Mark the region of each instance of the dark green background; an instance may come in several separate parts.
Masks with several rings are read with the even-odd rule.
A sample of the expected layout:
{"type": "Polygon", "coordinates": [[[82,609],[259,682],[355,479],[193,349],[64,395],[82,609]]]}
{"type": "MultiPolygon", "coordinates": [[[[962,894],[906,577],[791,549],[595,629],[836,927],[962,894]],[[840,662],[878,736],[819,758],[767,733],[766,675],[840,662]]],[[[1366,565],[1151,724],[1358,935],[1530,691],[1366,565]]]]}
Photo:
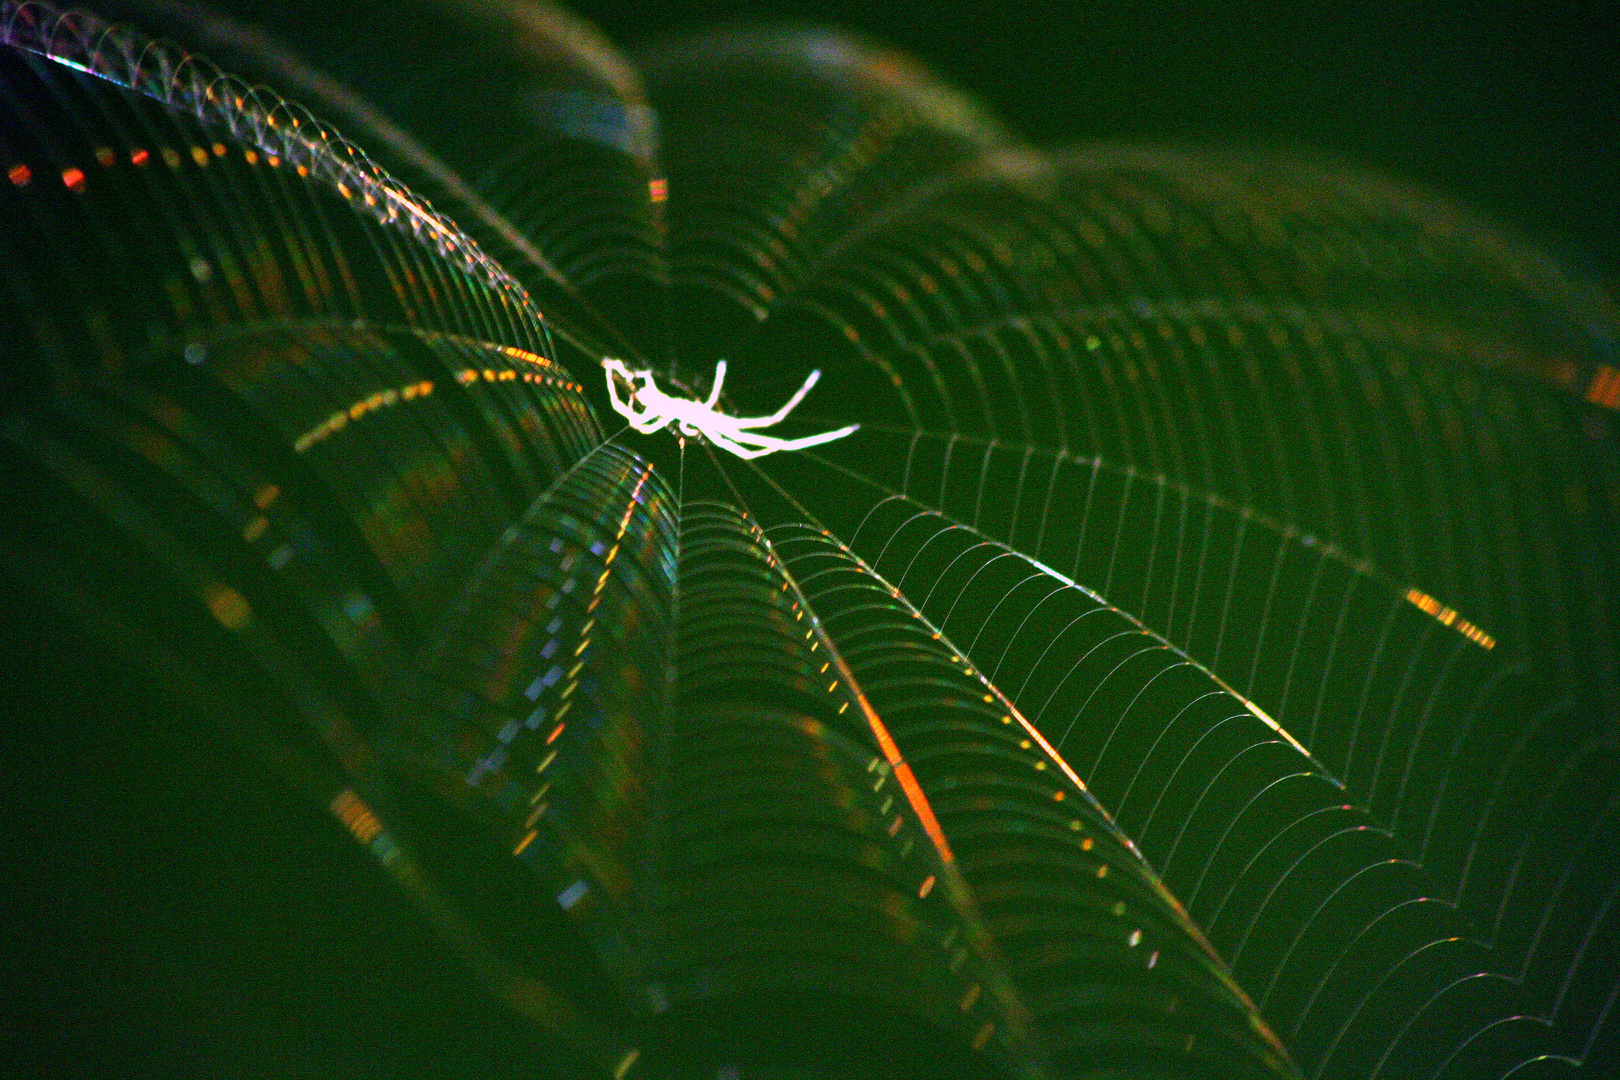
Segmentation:
{"type": "Polygon", "coordinates": [[[1087,139],[1189,137],[1214,144],[1249,139],[1315,147],[1394,176],[1425,182],[1522,228],[1611,283],[1620,275],[1620,17],[1606,4],[1327,3],[1307,4],[1152,4],[1123,0],[948,3],[841,0],[671,0],[589,0],[574,6],[623,46],[730,17],[775,17],[853,27],[919,56],[957,86],[972,91],[1036,142],[1057,143],[1087,139]]]}
{"type": "MultiPolygon", "coordinates": [[[[101,650],[84,648],[28,597],[8,596],[0,615],[8,685],[3,791],[5,969],[1,1051],[14,1066],[44,1054],[54,1075],[536,1076],[518,1028],[482,997],[382,876],[319,811],[285,795],[220,733],[187,716],[101,650]]],[[[1178,136],[1215,144],[1246,140],[1310,145],[1385,172],[1425,182],[1532,233],[1588,274],[1620,283],[1620,83],[1615,74],[1620,35],[1598,5],[1547,10],[1339,4],[1296,9],[1286,16],[1236,6],[1177,11],[1127,3],[874,4],[850,2],[700,3],[597,0],[576,6],[622,45],[693,30],[723,15],[764,15],[852,26],[915,53],[1039,142],[1178,136]]]]}

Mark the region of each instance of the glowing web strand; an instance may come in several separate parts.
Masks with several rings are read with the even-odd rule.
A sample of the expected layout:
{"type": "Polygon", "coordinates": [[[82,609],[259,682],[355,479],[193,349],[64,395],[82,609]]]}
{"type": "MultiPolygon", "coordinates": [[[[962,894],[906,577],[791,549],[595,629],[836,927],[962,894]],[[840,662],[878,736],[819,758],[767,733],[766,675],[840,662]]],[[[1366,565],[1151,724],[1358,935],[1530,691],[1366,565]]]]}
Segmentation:
{"type": "Polygon", "coordinates": [[[0,43],[35,53],[61,65],[106,80],[191,115],[205,125],[226,131],[235,139],[255,147],[275,164],[284,161],[302,177],[312,177],[383,225],[404,230],[417,241],[506,297],[537,321],[543,318],[525,289],[455,223],[437,211],[309,111],[265,88],[252,86],[215,68],[210,62],[171,43],[150,38],[127,26],[106,23],[86,12],[61,10],[40,0],[0,1],[0,43]]]}

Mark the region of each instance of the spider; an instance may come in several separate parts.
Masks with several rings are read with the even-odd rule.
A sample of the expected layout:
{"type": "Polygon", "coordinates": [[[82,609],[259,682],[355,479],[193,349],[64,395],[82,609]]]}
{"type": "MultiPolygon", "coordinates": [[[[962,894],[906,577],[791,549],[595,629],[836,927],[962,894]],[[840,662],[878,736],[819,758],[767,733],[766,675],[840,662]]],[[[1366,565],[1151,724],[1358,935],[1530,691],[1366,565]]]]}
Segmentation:
{"type": "Polygon", "coordinates": [[[686,436],[704,435],[713,444],[747,460],[782,450],[796,450],[841,438],[857,430],[860,424],[795,439],[784,439],[761,434],[751,429],[773,426],[783,420],[798,405],[820,378],[820,369],[812,371],[798,391],[775,413],[762,417],[733,417],[715,410],[727,368],[725,359],[717,361],[713,386],[705,402],[671,396],[658,387],[650,370],[630,370],[620,359],[609,357],[602,361],[613,406],[638,432],[651,433],[665,427],[673,427],[686,436]],[[629,388],[628,397],[621,396],[621,382],[629,388]]]}

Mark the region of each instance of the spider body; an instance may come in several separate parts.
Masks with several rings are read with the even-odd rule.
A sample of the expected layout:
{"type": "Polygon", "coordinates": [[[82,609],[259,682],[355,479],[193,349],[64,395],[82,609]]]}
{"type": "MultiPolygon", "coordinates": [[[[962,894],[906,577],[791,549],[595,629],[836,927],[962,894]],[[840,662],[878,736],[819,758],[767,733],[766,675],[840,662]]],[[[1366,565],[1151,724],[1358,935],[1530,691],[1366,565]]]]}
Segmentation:
{"type": "Polygon", "coordinates": [[[671,426],[686,436],[702,435],[715,445],[747,460],[782,450],[797,450],[842,438],[858,429],[859,424],[796,439],[785,439],[763,434],[754,429],[771,427],[785,419],[819,380],[820,371],[815,369],[782,407],[768,416],[739,417],[723,414],[716,409],[727,367],[725,359],[716,363],[714,384],[707,399],[702,401],[673,396],[659,388],[651,370],[632,370],[618,358],[603,359],[609,393],[614,408],[638,432],[649,433],[671,426]]]}

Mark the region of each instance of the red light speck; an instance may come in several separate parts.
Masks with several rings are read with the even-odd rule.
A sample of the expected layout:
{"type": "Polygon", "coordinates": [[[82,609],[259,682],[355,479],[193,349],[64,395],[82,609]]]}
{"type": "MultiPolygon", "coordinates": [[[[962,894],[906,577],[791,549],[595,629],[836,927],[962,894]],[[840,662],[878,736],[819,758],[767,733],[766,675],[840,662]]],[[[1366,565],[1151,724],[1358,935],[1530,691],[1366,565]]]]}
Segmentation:
{"type": "Polygon", "coordinates": [[[138,166],[142,166],[146,165],[150,157],[149,152],[145,149],[138,149],[131,153],[131,160],[134,165],[138,166]]]}
{"type": "Polygon", "coordinates": [[[15,186],[20,187],[27,185],[32,178],[31,169],[25,164],[18,164],[11,167],[7,174],[8,178],[15,186]]]}
{"type": "Polygon", "coordinates": [[[85,173],[77,167],[71,167],[62,171],[62,179],[65,186],[74,191],[83,191],[85,187],[85,173]]]}

